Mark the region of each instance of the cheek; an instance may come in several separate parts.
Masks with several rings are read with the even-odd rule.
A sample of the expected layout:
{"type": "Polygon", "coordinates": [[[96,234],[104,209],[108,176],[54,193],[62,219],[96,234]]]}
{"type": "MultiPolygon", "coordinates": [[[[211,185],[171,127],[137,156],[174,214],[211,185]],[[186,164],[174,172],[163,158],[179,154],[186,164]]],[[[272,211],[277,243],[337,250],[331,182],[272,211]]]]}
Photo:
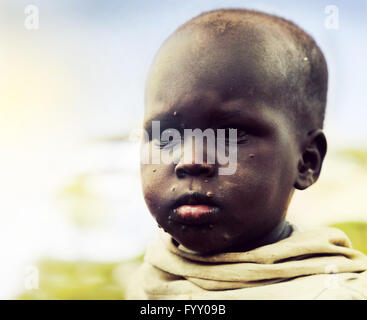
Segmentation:
{"type": "Polygon", "coordinates": [[[230,177],[229,181],[237,185],[238,194],[237,197],[241,194],[243,198],[250,202],[262,202],[264,205],[267,202],[273,203],[278,200],[283,201],[293,187],[294,179],[294,167],[292,153],[288,148],[280,144],[262,142],[250,144],[238,152],[238,166],[236,174],[230,177]]]}
{"type": "Polygon", "coordinates": [[[164,200],[164,198],[167,194],[170,185],[169,172],[172,168],[168,165],[142,164],[140,169],[142,189],[145,201],[152,214],[154,215],[155,211],[160,209],[161,204],[164,200]]]}
{"type": "Polygon", "coordinates": [[[262,183],[264,184],[263,197],[264,201],[268,206],[269,211],[273,207],[275,212],[285,211],[289,201],[289,197],[292,192],[296,174],[295,176],[296,168],[295,154],[292,148],[292,144],[285,141],[281,141],[277,144],[270,146],[264,147],[261,154],[261,158],[258,164],[258,172],[262,172],[262,183]]]}

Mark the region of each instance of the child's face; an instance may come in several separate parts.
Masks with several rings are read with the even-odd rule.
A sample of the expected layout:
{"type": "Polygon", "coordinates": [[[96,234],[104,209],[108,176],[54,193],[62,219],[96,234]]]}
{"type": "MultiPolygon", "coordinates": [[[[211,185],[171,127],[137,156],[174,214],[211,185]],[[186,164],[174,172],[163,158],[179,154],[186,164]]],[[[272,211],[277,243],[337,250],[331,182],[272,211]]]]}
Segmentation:
{"type": "MultiPolygon", "coordinates": [[[[267,79],[267,83],[263,83],[264,71],[258,73],[252,59],[250,63],[234,64],[233,51],[217,50],[210,50],[200,57],[200,51],[194,54],[186,48],[190,44],[177,44],[166,49],[155,62],[147,86],[144,125],[147,129],[154,120],[159,120],[161,131],[172,127],[182,132],[183,128],[202,129],[236,128],[238,133],[246,138],[237,143],[237,171],[231,175],[218,175],[218,169],[223,166],[218,163],[212,164],[193,164],[186,161],[181,157],[179,163],[141,164],[143,192],[149,210],[160,226],[187,248],[202,253],[217,252],[241,245],[245,247],[265,236],[284,220],[287,207],[293,193],[300,153],[299,147],[294,130],[286,114],[256,93],[265,90],[257,86],[268,86],[271,80],[267,79]],[[173,211],[179,204],[175,202],[182,196],[192,192],[200,192],[205,196],[203,201],[217,208],[215,214],[204,219],[202,224],[185,224],[174,219],[173,211]]],[[[156,148],[153,142],[149,141],[150,148],[156,148]]]]}

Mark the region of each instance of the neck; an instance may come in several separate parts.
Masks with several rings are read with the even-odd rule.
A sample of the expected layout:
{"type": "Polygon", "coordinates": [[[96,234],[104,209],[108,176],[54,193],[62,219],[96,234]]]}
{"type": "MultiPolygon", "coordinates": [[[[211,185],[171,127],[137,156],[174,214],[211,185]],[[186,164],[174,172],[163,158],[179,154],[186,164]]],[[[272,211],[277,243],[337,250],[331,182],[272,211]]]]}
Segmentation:
{"type": "MultiPolygon", "coordinates": [[[[262,246],[277,242],[290,236],[293,230],[291,226],[287,221],[283,220],[275,227],[268,233],[265,236],[258,239],[251,243],[250,245],[241,243],[228,247],[223,250],[219,252],[212,252],[209,254],[216,254],[228,252],[244,252],[252,250],[262,246]]],[[[184,251],[189,253],[201,255],[201,254],[188,249],[184,247],[184,251]]],[[[173,244],[177,247],[179,246],[179,243],[172,237],[173,244]]]]}
{"type": "Polygon", "coordinates": [[[288,222],[283,219],[279,224],[274,227],[271,231],[264,236],[254,241],[250,244],[246,244],[240,243],[229,247],[224,250],[224,252],[243,252],[252,250],[262,246],[277,242],[290,236],[292,232],[292,228],[288,222]]]}

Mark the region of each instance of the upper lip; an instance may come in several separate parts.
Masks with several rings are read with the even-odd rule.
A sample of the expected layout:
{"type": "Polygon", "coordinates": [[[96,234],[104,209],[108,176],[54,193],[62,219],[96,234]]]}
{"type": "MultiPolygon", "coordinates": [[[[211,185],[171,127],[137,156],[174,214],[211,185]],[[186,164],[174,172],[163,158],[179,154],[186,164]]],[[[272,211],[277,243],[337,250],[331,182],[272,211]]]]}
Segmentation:
{"type": "Polygon", "coordinates": [[[172,207],[172,212],[170,216],[170,219],[183,224],[198,225],[215,223],[219,218],[218,214],[220,209],[216,201],[212,198],[203,193],[199,192],[187,192],[178,197],[174,203],[172,207]],[[207,205],[213,207],[213,211],[208,215],[204,215],[197,217],[188,216],[183,218],[180,214],[178,214],[176,209],[183,205],[207,205]]]}
{"type": "Polygon", "coordinates": [[[208,196],[204,193],[198,192],[187,192],[178,197],[176,201],[174,203],[173,209],[183,205],[206,205],[218,207],[217,203],[216,202],[213,198],[208,196]]]}

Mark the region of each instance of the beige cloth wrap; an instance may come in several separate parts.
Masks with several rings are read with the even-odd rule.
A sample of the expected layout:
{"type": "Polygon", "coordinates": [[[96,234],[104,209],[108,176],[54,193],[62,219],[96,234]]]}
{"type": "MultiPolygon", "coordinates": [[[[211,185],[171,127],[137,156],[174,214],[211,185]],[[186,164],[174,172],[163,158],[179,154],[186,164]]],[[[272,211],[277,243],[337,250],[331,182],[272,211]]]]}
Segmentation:
{"type": "Polygon", "coordinates": [[[203,256],[195,254],[181,245],[177,246],[172,241],[172,237],[167,233],[159,230],[159,238],[148,247],[143,262],[131,276],[127,287],[126,298],[139,300],[148,299],[242,299],[367,299],[367,257],[362,253],[351,248],[350,240],[341,230],[333,228],[319,228],[319,229],[304,231],[294,230],[291,236],[278,242],[260,247],[246,252],[234,252],[203,256]]]}

